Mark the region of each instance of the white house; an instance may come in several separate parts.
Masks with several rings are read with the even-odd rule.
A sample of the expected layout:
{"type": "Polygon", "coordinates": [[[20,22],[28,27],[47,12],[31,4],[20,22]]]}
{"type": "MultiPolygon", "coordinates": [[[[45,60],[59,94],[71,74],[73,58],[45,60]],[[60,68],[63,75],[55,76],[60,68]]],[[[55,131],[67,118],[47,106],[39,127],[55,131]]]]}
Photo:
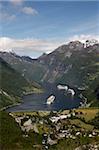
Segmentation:
{"type": "Polygon", "coordinates": [[[65,115],[62,115],[61,114],[60,119],[65,119],[69,116],[65,115]]]}
{"type": "Polygon", "coordinates": [[[76,136],[80,135],[81,133],[80,132],[76,132],[76,136]]]}
{"type": "Polygon", "coordinates": [[[53,122],[53,123],[58,121],[59,120],[66,119],[71,117],[71,114],[66,114],[68,115],[61,115],[57,117],[54,116],[49,119],[53,122]]]}
{"type": "Polygon", "coordinates": [[[53,122],[53,123],[58,121],[60,118],[61,117],[56,117],[54,116],[49,119],[53,122]]]}

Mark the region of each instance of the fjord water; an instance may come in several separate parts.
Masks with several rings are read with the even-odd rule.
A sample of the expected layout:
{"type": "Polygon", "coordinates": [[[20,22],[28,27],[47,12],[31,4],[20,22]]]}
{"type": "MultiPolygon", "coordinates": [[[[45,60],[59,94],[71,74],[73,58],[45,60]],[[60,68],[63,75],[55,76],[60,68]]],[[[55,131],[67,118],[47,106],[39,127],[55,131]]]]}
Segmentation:
{"type": "Polygon", "coordinates": [[[79,97],[78,99],[77,93],[74,97],[71,97],[71,95],[68,95],[64,92],[66,91],[59,91],[56,87],[56,86],[51,85],[47,85],[43,88],[47,88],[46,89],[44,93],[35,94],[31,94],[24,96],[23,97],[23,101],[20,105],[14,106],[10,108],[7,109],[8,112],[26,111],[34,111],[43,110],[41,111],[46,110],[57,110],[70,109],[79,107],[80,101],[81,101],[79,97]],[[54,95],[56,97],[54,102],[50,105],[47,105],[46,102],[48,97],[52,95],[54,95]]]}

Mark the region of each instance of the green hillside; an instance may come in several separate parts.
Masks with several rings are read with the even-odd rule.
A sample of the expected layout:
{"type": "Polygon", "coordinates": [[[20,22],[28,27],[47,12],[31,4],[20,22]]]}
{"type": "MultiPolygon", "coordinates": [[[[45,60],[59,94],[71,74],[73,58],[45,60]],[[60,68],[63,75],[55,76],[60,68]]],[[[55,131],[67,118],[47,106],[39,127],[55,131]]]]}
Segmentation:
{"type": "Polygon", "coordinates": [[[12,68],[11,68],[9,64],[7,64],[1,57],[0,59],[0,68],[1,82],[1,86],[0,97],[1,95],[0,102],[0,106],[1,108],[9,105],[14,104],[17,102],[19,102],[20,97],[24,94],[23,93],[35,92],[40,91],[39,87],[36,86],[38,85],[35,86],[31,84],[22,76],[16,71],[12,68]]]}
{"type": "Polygon", "coordinates": [[[17,96],[21,96],[23,89],[23,87],[28,86],[28,82],[18,73],[13,69],[4,61],[1,59],[0,60],[0,64],[1,68],[0,66],[1,81],[1,86],[2,90],[8,93],[9,94],[11,94],[17,96]]]}
{"type": "Polygon", "coordinates": [[[20,148],[21,148],[20,145],[20,141],[22,138],[22,134],[21,130],[17,124],[15,123],[14,119],[9,116],[6,112],[0,112],[0,149],[5,150],[9,150],[16,149],[16,150],[20,148]]]}

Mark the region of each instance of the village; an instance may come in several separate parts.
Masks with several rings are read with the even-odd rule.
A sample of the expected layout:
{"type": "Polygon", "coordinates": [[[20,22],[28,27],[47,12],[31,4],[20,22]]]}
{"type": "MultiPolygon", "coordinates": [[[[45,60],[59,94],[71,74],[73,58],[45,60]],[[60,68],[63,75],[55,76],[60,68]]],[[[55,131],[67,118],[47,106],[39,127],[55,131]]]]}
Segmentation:
{"type": "MultiPolygon", "coordinates": [[[[34,112],[30,114],[31,113],[9,113],[9,115],[13,117],[20,127],[23,132],[23,136],[24,138],[28,138],[29,137],[28,133],[31,132],[36,133],[42,135],[42,141],[41,145],[42,145],[44,149],[50,149],[48,148],[52,146],[58,144],[60,140],[64,139],[67,140],[71,139],[72,141],[77,140],[81,138],[86,138],[86,137],[90,139],[99,137],[99,129],[93,128],[95,127],[87,123],[86,122],[81,116],[83,116],[84,115],[82,111],[77,112],[75,109],[74,110],[70,110],[61,112],[34,112]]],[[[99,146],[99,143],[97,146],[97,144],[95,145],[91,146],[91,147],[95,146],[95,150],[98,150],[99,146]]],[[[33,145],[33,147],[39,146],[37,145],[33,145]]]]}

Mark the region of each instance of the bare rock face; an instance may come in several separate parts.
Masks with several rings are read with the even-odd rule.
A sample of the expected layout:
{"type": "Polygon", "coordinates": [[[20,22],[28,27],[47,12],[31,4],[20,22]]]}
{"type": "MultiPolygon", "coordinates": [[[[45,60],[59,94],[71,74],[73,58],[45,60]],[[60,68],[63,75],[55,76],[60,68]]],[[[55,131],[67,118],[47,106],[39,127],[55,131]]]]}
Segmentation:
{"type": "Polygon", "coordinates": [[[79,51],[83,49],[84,48],[84,44],[78,41],[72,41],[74,42],[70,42],[68,45],[69,49],[72,50],[77,51],[78,50],[79,51]]]}

